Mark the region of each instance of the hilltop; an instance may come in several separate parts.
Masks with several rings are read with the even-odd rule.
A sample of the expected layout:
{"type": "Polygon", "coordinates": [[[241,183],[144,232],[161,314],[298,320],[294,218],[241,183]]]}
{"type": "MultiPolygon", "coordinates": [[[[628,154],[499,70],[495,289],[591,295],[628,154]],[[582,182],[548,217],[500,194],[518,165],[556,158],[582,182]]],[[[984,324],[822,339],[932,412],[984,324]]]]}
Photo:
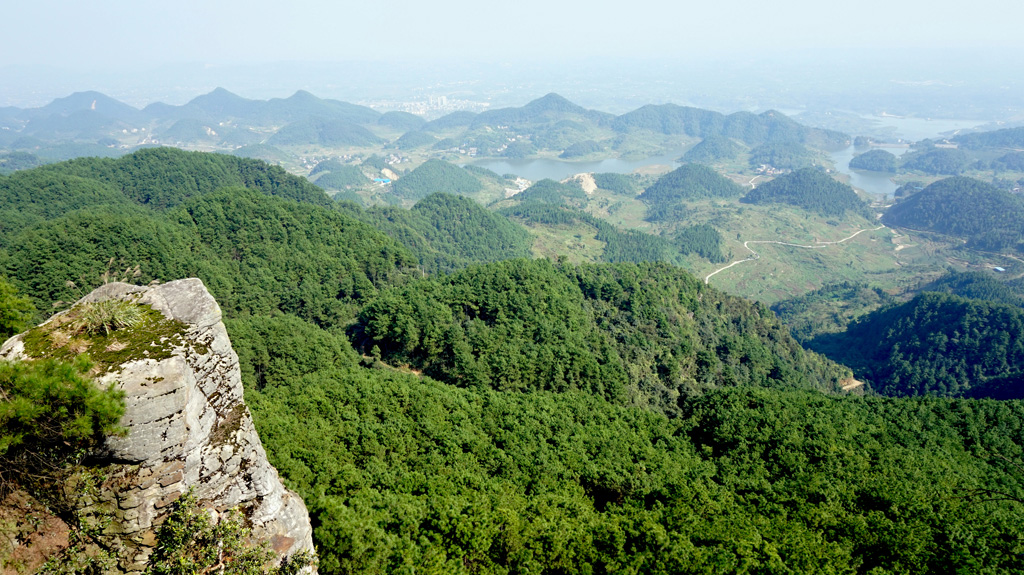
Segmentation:
{"type": "Polygon", "coordinates": [[[814,168],[805,168],[776,178],[759,186],[745,195],[741,201],[753,204],[781,203],[790,204],[826,216],[842,216],[849,212],[870,217],[866,205],[849,185],[838,182],[822,171],[814,168]]]}
{"type": "Polygon", "coordinates": [[[810,346],[853,367],[858,378],[867,380],[879,392],[888,395],[962,397],[998,395],[1002,397],[1024,399],[1024,376],[1019,367],[1024,361],[1024,311],[1020,307],[935,293],[923,293],[906,303],[890,306],[867,314],[852,323],[844,333],[818,337],[810,346]],[[997,394],[991,393],[993,384],[1000,388],[997,394]]]}
{"type": "Polygon", "coordinates": [[[954,177],[937,181],[896,204],[885,213],[882,220],[885,224],[935,232],[964,238],[972,245],[981,249],[998,250],[1017,247],[1024,233],[1024,200],[1017,196],[972,178],[954,177]]]}

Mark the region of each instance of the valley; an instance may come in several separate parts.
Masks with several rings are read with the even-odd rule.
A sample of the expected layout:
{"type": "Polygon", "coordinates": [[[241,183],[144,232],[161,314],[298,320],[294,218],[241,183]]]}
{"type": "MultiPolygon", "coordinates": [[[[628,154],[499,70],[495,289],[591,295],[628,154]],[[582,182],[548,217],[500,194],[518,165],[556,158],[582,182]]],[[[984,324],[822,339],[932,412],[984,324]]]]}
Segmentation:
{"type": "MultiPolygon", "coordinates": [[[[1024,449],[1024,214],[1015,128],[916,142],[898,158],[873,154],[856,136],[805,126],[777,112],[727,114],[670,104],[648,105],[620,115],[585,109],[553,93],[519,107],[454,113],[433,120],[298,94],[260,102],[217,90],[182,106],[127,107],[95,94],[78,94],[37,110],[4,110],[0,184],[0,326],[5,337],[24,332],[32,352],[60,361],[83,362],[76,349],[110,358],[135,331],[132,322],[100,318],[98,328],[30,328],[58,311],[79,318],[86,292],[152,289],[186,277],[224,317],[218,350],[233,349],[246,404],[219,418],[211,437],[223,442],[245,409],[283,485],[305,500],[321,573],[520,573],[943,572],[951,569],[1016,573],[1024,546],[1024,482],[1019,465],[1024,449]],[[869,166],[884,195],[857,188],[856,159],[869,166]]],[[[0,462],[7,471],[50,443],[84,451],[101,443],[118,411],[117,386],[108,388],[95,435],[35,438],[1,410],[0,462]]],[[[15,472],[0,473],[0,484],[45,507],[67,472],[94,477],[96,461],[82,458],[31,470],[46,482],[15,472]]],[[[85,512],[65,502],[61,510],[70,531],[116,553],[106,534],[76,528],[85,512]]],[[[31,394],[38,373],[0,371],[3,394],[31,394]]],[[[69,546],[60,560],[97,561],[69,546]]],[[[197,339],[188,358],[210,352],[197,339]]],[[[170,553],[164,542],[155,542],[154,558],[170,553]]]]}

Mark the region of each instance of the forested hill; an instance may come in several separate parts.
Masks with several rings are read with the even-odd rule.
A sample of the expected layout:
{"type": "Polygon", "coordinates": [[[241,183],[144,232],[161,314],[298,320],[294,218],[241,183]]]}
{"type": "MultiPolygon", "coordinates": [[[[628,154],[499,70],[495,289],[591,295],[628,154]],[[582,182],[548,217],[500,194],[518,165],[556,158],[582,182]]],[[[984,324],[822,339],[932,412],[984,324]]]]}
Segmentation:
{"type": "Polygon", "coordinates": [[[530,187],[514,196],[514,200],[520,203],[541,203],[582,207],[586,200],[587,195],[577,182],[563,183],[548,179],[543,179],[533,183],[530,187]]]}
{"type": "Polygon", "coordinates": [[[364,308],[352,333],[356,346],[391,363],[411,365],[438,379],[464,387],[483,387],[509,391],[547,390],[552,391],[583,390],[613,402],[643,405],[674,414],[681,399],[723,386],[750,385],[796,389],[836,390],[846,369],[802,349],[767,308],[716,291],[680,269],[661,264],[569,266],[553,264],[547,260],[514,260],[470,268],[449,277],[420,280],[382,294],[364,308]]]}
{"type": "Polygon", "coordinates": [[[851,187],[835,180],[819,169],[813,168],[805,168],[778,177],[757,187],[746,194],[740,201],[747,203],[758,204],[780,203],[793,205],[827,217],[842,216],[849,212],[867,217],[871,217],[866,204],[859,198],[851,187]]]}
{"type": "Polygon", "coordinates": [[[720,135],[709,135],[703,139],[697,144],[683,155],[680,161],[690,163],[713,163],[734,158],[744,149],[730,138],[720,135]]]}
{"type": "Polygon", "coordinates": [[[435,193],[419,201],[409,210],[393,207],[363,209],[353,203],[340,203],[339,208],[389,235],[416,255],[423,270],[432,273],[455,271],[473,263],[530,256],[533,239],[526,229],[503,216],[490,211],[468,198],[447,194],[435,193]]]}
{"type": "Polygon", "coordinates": [[[850,325],[845,333],[818,337],[810,346],[854,368],[857,377],[867,379],[876,390],[886,395],[987,396],[986,387],[999,380],[1002,397],[1024,398],[1024,368],[1024,311],[1020,307],[935,293],[923,293],[909,302],[870,313],[850,325]],[[1005,389],[1006,378],[1015,379],[1018,385],[1015,389],[1005,389]]]}
{"type": "MultiPolygon", "coordinates": [[[[121,187],[90,176],[32,170],[0,182],[23,192],[3,194],[5,217],[0,254],[0,287],[0,329],[28,321],[26,297],[48,313],[108,278],[140,283],[198,275],[222,305],[260,440],[284,480],[301,494],[310,510],[322,575],[389,573],[592,573],[1019,573],[1024,542],[1024,488],[1019,463],[1024,455],[1024,402],[925,398],[854,397],[832,392],[848,370],[799,347],[765,306],[723,294],[676,267],[655,263],[578,265],[526,258],[470,266],[451,275],[426,275],[409,249],[368,223],[367,213],[410,228],[408,234],[380,226],[410,246],[421,238],[437,253],[435,241],[454,243],[444,257],[500,257],[490,246],[460,253],[481,233],[485,243],[518,235],[484,214],[460,197],[429,196],[411,212],[315,205],[283,179],[277,194],[258,177],[247,187],[210,187],[202,169],[169,170],[179,159],[169,154],[166,166],[150,165],[153,174],[172,173],[161,185],[163,202],[143,202],[125,193],[152,185],[125,172],[121,187]]],[[[197,165],[219,165],[220,158],[185,155],[197,165]]],[[[1012,389],[1014,371],[987,384],[1012,389]]],[[[33,398],[26,403],[54,411],[56,406],[33,398]]],[[[10,378],[0,377],[4,397],[12,391],[10,378]]],[[[570,210],[542,203],[552,213],[570,210]]],[[[76,532],[88,542],[92,529],[76,532]]]]}
{"type": "Polygon", "coordinates": [[[266,195],[246,188],[226,188],[195,198],[164,214],[136,206],[84,208],[12,233],[2,263],[12,281],[33,298],[39,309],[49,310],[78,299],[82,293],[109,279],[145,283],[185,277],[201,277],[229,317],[287,312],[324,326],[337,325],[352,316],[355,304],[411,274],[417,263],[410,253],[386,235],[352,217],[329,209],[266,195]]]}
{"type": "Polygon", "coordinates": [[[684,134],[697,137],[722,136],[738,139],[748,145],[755,146],[770,142],[798,142],[818,146],[846,143],[848,136],[838,132],[806,127],[778,112],[770,111],[757,115],[747,112],[738,112],[727,116],[717,112],[671,104],[658,105],[648,105],[615,118],[611,126],[617,131],[624,132],[642,130],[665,134],[684,134]]]}
{"type": "Polygon", "coordinates": [[[314,117],[302,119],[284,126],[268,139],[267,143],[274,146],[302,146],[315,145],[328,148],[369,146],[383,144],[384,140],[380,138],[362,126],[344,120],[328,119],[314,117]]]}
{"type": "Polygon", "coordinates": [[[569,119],[581,119],[600,125],[609,124],[615,116],[611,114],[589,110],[571,102],[558,94],[551,93],[532,101],[521,107],[492,110],[480,113],[473,118],[472,125],[479,126],[503,124],[521,126],[526,124],[549,123],[569,119]]]}
{"type": "Polygon", "coordinates": [[[682,200],[696,200],[710,198],[735,198],[741,196],[745,191],[742,187],[721,175],[713,169],[700,164],[685,164],[660,178],[643,192],[639,197],[643,202],[653,205],[675,202],[682,200]]]}
{"type": "Polygon", "coordinates": [[[932,183],[921,191],[889,208],[883,216],[882,222],[888,225],[935,232],[962,237],[968,240],[971,245],[980,249],[999,250],[1007,248],[1017,248],[1024,237],[1024,199],[980,181],[966,177],[952,177],[932,183]]]}
{"type": "Polygon", "coordinates": [[[953,139],[965,148],[971,149],[988,148],[1012,148],[1017,149],[1024,148],[1024,127],[1017,127],[997,130],[993,131],[972,133],[960,135],[953,139]]]}
{"type": "Polygon", "coordinates": [[[482,187],[481,182],[469,172],[451,163],[436,159],[430,159],[394,183],[393,190],[396,196],[403,199],[419,200],[435,192],[441,191],[452,194],[461,195],[469,194],[479,191],[482,187]]]}
{"type": "Polygon", "coordinates": [[[1024,292],[1018,282],[1013,283],[1001,281],[993,277],[991,273],[975,272],[952,272],[924,286],[921,291],[945,293],[970,299],[985,300],[994,303],[1001,303],[1024,308],[1024,292]]]}
{"type": "Polygon", "coordinates": [[[895,155],[885,150],[879,149],[872,149],[851,159],[848,166],[853,169],[865,170],[881,172],[896,172],[898,161],[895,155]]]}
{"type": "Polygon", "coordinates": [[[84,159],[23,171],[0,180],[0,269],[44,311],[76,299],[103,281],[118,279],[144,283],[196,276],[204,280],[228,315],[288,312],[322,325],[333,325],[354,314],[352,306],[385,285],[390,285],[409,274],[417,263],[411,253],[376,229],[336,210],[320,188],[262,162],[215,154],[182,152],[171,148],[141,151],[117,160],[84,159]]]}
{"type": "MultiPolygon", "coordinates": [[[[241,186],[260,190],[264,193],[327,207],[332,203],[322,190],[311,184],[306,179],[289,174],[279,167],[269,165],[262,161],[226,155],[183,151],[175,148],[161,147],[140,150],[117,159],[83,158],[45,166],[32,171],[13,174],[4,184],[8,192],[20,196],[26,190],[52,187],[48,182],[70,177],[87,179],[105,188],[118,191],[133,202],[157,208],[165,208],[177,205],[191,197],[229,186],[241,186]]],[[[77,194],[63,193],[52,199],[59,202],[66,198],[77,194]]],[[[46,204],[40,197],[31,203],[46,204]]],[[[7,193],[0,201],[9,202],[7,193]]]]}
{"type": "Polygon", "coordinates": [[[117,159],[84,158],[17,172],[7,177],[0,177],[0,248],[9,244],[11,234],[47,220],[57,218],[75,210],[105,206],[142,206],[148,209],[166,209],[223,187],[236,186],[258,190],[262,193],[324,207],[331,206],[332,202],[322,191],[304,178],[296,177],[275,166],[271,166],[261,161],[218,154],[186,152],[172,148],[144,149],[117,159]]]}

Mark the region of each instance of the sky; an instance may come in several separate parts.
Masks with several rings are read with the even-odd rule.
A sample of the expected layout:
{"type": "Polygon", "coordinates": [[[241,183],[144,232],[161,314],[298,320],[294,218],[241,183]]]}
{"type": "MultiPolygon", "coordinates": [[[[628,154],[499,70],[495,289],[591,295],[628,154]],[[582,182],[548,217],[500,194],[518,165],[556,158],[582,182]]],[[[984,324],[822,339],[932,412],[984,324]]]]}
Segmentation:
{"type": "Polygon", "coordinates": [[[147,0],[35,0],[11,3],[5,7],[5,32],[0,37],[0,65],[54,66],[78,71],[109,70],[121,67],[185,62],[214,64],[295,61],[313,62],[447,59],[492,62],[617,57],[727,58],[744,54],[863,47],[1024,51],[1024,36],[1018,29],[1024,18],[1024,3],[1017,0],[858,0],[841,4],[804,0],[719,0],[703,2],[518,0],[514,3],[459,0],[318,1],[218,0],[151,1],[147,0]]]}
{"type": "Polygon", "coordinates": [[[982,116],[1015,118],[1024,113],[1024,45],[1022,0],[856,0],[842,4],[805,0],[704,0],[697,2],[642,0],[517,0],[513,3],[460,0],[293,0],[286,2],[263,0],[98,0],[34,0],[8,3],[0,47],[0,106],[36,107],[77,91],[97,90],[139,108],[156,101],[180,104],[220,86],[249,98],[285,97],[302,88],[320,96],[373,105],[386,100],[409,101],[441,94],[500,106],[519,105],[553,90],[595,109],[620,113],[647,103],[679,103],[724,111],[799,108],[833,109],[858,103],[858,111],[890,110],[895,105],[927,115],[955,116],[999,105],[1001,112],[982,116]],[[960,87],[934,98],[939,88],[907,88],[912,84],[960,87]],[[989,101],[1005,93],[1012,97],[1012,105],[989,101]]]}

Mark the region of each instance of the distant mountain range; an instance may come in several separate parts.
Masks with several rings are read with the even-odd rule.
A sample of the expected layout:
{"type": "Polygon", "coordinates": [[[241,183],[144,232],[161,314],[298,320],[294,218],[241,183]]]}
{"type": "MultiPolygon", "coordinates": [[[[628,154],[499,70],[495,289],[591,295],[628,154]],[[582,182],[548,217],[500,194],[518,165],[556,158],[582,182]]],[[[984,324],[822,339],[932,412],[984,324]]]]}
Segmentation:
{"type": "MultiPolygon", "coordinates": [[[[656,146],[674,146],[687,139],[715,137],[735,141],[749,148],[779,141],[818,147],[840,144],[850,139],[845,134],[803,126],[778,112],[726,114],[670,104],[647,106],[620,116],[581,107],[556,94],[549,94],[519,107],[491,110],[480,113],[456,112],[429,122],[412,114],[396,112],[383,113],[351,103],[321,98],[302,90],[289,97],[253,101],[219,87],[180,106],[156,102],[140,110],[98,92],[77,92],[38,108],[23,109],[11,107],[0,109],[0,148],[25,151],[40,150],[59,144],[100,145],[127,151],[138,145],[200,146],[229,150],[260,143],[278,146],[320,145],[328,147],[361,147],[387,145],[405,150],[418,147],[428,150],[472,149],[480,156],[524,157],[541,150],[561,151],[585,141],[589,150],[639,153],[656,146]]],[[[95,149],[80,148],[94,155],[95,149]]],[[[74,155],[72,150],[64,150],[64,155],[74,155]]]]}

